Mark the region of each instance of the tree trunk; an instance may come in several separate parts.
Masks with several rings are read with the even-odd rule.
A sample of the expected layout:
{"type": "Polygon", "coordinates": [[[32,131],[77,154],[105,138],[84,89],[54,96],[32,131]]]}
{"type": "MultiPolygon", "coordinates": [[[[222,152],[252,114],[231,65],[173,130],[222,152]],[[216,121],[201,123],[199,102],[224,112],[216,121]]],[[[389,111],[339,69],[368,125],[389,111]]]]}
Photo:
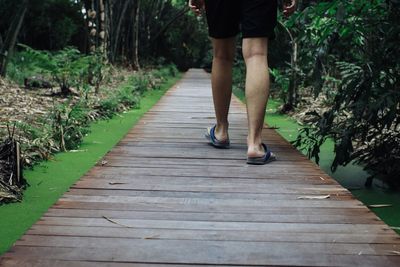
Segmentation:
{"type": "Polygon", "coordinates": [[[298,45],[296,40],[295,38],[292,42],[292,46],[291,65],[291,77],[288,90],[288,104],[292,110],[297,104],[298,93],[297,86],[297,73],[298,65],[297,67],[298,61],[298,45]]]}
{"type": "Polygon", "coordinates": [[[23,0],[23,1],[18,11],[16,16],[14,18],[6,36],[6,38],[2,47],[0,51],[0,76],[5,76],[6,72],[6,68],[9,61],[12,55],[13,51],[15,47],[16,41],[22,25],[26,12],[28,8],[29,0],[23,0]]]}
{"type": "Polygon", "coordinates": [[[123,20],[125,17],[126,12],[131,1],[127,0],[126,0],[123,6],[121,12],[117,15],[119,16],[117,25],[115,29],[115,31],[112,36],[109,36],[112,38],[111,45],[112,52],[111,55],[111,62],[114,63],[116,58],[117,50],[118,50],[121,33],[121,31],[123,20]]]}
{"type": "Polygon", "coordinates": [[[104,54],[106,47],[106,37],[105,14],[105,9],[104,0],[99,0],[99,10],[100,14],[99,19],[99,26],[98,30],[99,34],[98,36],[99,48],[102,54],[104,54]]]}
{"type": "Polygon", "coordinates": [[[90,8],[87,12],[89,28],[89,50],[92,54],[93,53],[95,52],[97,47],[98,25],[97,21],[98,13],[96,0],[91,0],[90,7],[90,8]]]}
{"type": "Polygon", "coordinates": [[[133,67],[135,70],[139,70],[140,69],[139,58],[139,39],[140,19],[139,21],[140,13],[140,0],[136,0],[135,3],[135,11],[133,33],[133,60],[132,58],[133,63],[133,67]]]}
{"type": "Polygon", "coordinates": [[[285,113],[294,109],[294,107],[297,105],[298,97],[297,72],[298,66],[297,67],[298,61],[298,44],[296,38],[294,38],[290,30],[280,21],[279,20],[279,25],[283,27],[283,28],[287,33],[290,39],[290,43],[292,47],[291,56],[291,74],[289,86],[287,94],[287,99],[288,99],[287,103],[285,103],[281,111],[285,113]]]}

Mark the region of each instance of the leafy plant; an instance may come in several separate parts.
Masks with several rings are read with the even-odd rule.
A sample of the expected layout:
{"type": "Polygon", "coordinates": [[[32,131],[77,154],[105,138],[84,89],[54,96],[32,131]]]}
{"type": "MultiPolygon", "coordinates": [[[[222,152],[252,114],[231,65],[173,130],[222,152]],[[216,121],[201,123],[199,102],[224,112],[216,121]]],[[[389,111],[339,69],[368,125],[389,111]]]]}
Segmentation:
{"type": "Polygon", "coordinates": [[[98,93],[100,86],[104,80],[107,70],[102,55],[97,52],[87,56],[82,55],[76,48],[68,47],[56,52],[40,51],[21,44],[22,50],[13,59],[9,73],[10,78],[22,83],[25,78],[32,76],[42,75],[50,79],[54,82],[59,85],[62,94],[66,96],[71,94],[71,88],[74,87],[79,90],[88,90],[87,85],[92,84],[95,86],[95,92],[98,93]]]}
{"type": "Polygon", "coordinates": [[[63,95],[68,95],[71,93],[70,88],[73,86],[78,86],[85,80],[81,78],[87,76],[88,72],[89,64],[89,58],[81,56],[80,52],[74,48],[65,48],[51,56],[51,70],[50,70],[54,80],[57,82],[60,88],[63,95]]]}
{"type": "Polygon", "coordinates": [[[307,14],[306,33],[303,39],[316,47],[316,53],[306,53],[306,58],[314,55],[314,60],[317,65],[313,67],[314,87],[316,94],[324,91],[330,93],[331,107],[322,114],[310,112],[309,125],[302,129],[294,145],[308,149],[309,157],[315,157],[318,161],[319,148],[326,138],[333,137],[335,144],[335,158],[332,164],[332,170],[336,170],[339,165],[345,165],[353,161],[362,165],[372,174],[366,184],[371,185],[373,177],[378,177],[392,187],[400,187],[400,85],[400,48],[397,41],[400,34],[400,6],[393,1],[373,0],[375,1],[334,1],[327,3],[321,3],[309,9],[309,12],[319,15],[314,19],[307,14]],[[320,19],[321,11],[325,15],[325,19],[320,19]]]}
{"type": "Polygon", "coordinates": [[[271,76],[274,78],[274,82],[273,84],[275,88],[278,88],[280,100],[281,98],[285,104],[287,100],[288,89],[289,91],[289,85],[290,81],[287,75],[280,73],[282,72],[278,70],[280,69],[272,68],[271,67],[270,72],[271,76]]]}
{"type": "Polygon", "coordinates": [[[88,111],[88,108],[84,102],[80,101],[71,105],[68,102],[54,107],[50,114],[50,119],[52,123],[53,139],[58,143],[61,150],[64,151],[75,148],[79,144],[80,144],[83,138],[89,131],[89,120],[87,115],[88,111]]]}

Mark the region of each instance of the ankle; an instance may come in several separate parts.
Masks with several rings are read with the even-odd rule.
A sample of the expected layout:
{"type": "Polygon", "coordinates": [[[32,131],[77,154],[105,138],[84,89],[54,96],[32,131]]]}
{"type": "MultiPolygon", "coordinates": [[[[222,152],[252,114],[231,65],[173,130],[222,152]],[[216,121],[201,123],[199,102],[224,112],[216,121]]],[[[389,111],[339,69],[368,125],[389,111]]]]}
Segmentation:
{"type": "Polygon", "coordinates": [[[215,134],[217,139],[222,141],[228,139],[228,130],[229,124],[227,123],[221,124],[217,123],[215,130],[215,134]]]}
{"type": "Polygon", "coordinates": [[[255,149],[259,149],[261,148],[262,150],[262,138],[260,137],[252,137],[248,136],[247,139],[247,144],[249,148],[255,149]]]}
{"type": "Polygon", "coordinates": [[[216,127],[216,131],[220,133],[226,133],[228,132],[229,124],[228,122],[222,122],[224,123],[218,122],[217,121],[216,127]]]}

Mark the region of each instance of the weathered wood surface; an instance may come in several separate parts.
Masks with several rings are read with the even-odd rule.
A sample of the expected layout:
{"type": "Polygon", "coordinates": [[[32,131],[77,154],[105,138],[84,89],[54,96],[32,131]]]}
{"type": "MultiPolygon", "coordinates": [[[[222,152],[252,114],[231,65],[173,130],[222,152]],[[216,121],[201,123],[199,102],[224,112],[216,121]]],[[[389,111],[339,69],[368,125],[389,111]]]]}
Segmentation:
{"type": "Polygon", "coordinates": [[[77,182],[0,260],[0,266],[200,266],[208,265],[234,266],[400,266],[400,238],[346,190],[295,149],[272,129],[265,127],[264,138],[280,160],[264,166],[250,166],[245,164],[246,116],[244,104],[233,98],[230,117],[232,148],[228,150],[215,149],[208,145],[203,137],[206,127],[214,123],[209,77],[201,70],[192,70],[186,74],[184,79],[166,94],[104,159],[108,164],[96,166],[77,182]],[[331,195],[326,199],[299,199],[305,196],[318,196],[331,195]]]}

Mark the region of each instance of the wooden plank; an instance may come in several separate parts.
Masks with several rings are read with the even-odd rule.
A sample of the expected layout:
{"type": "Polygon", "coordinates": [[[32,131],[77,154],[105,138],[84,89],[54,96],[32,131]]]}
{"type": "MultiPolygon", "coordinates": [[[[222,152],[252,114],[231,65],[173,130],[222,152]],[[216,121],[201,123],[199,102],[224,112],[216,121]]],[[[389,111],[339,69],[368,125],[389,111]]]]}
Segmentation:
{"type": "Polygon", "coordinates": [[[305,214],[299,211],[295,212],[282,211],[278,210],[274,213],[259,213],[219,212],[196,212],[162,211],[131,211],[109,210],[96,210],[74,209],[64,209],[52,208],[43,216],[48,217],[65,217],[88,218],[102,218],[104,217],[118,219],[122,218],[127,219],[175,220],[186,221],[197,221],[240,222],[260,222],[277,223],[281,222],[315,223],[353,224],[382,224],[372,213],[365,210],[357,211],[344,210],[343,212],[336,214],[330,214],[329,212],[314,214],[305,214]]]}
{"type": "Polygon", "coordinates": [[[273,246],[261,246],[258,242],[251,246],[242,247],[242,243],[228,247],[224,243],[218,244],[206,243],[198,244],[192,244],[188,243],[183,240],[176,241],[170,240],[166,242],[155,244],[149,240],[145,240],[140,244],[136,244],[127,248],[122,247],[109,249],[99,248],[89,248],[76,247],[70,248],[48,247],[35,247],[15,246],[11,255],[20,255],[20,259],[36,259],[40,258],[57,260],[66,259],[81,261],[89,260],[91,261],[137,263],[154,263],[187,264],[229,265],[264,266],[272,265],[285,266],[368,266],[374,267],[379,266],[398,266],[400,263],[398,256],[386,255],[377,257],[373,255],[363,254],[359,255],[360,251],[353,251],[355,255],[343,254],[331,254],[328,249],[323,251],[319,249],[315,250],[308,246],[292,246],[294,250],[286,250],[285,247],[273,246]]]}
{"type": "Polygon", "coordinates": [[[144,184],[139,184],[132,182],[134,180],[126,181],[115,179],[101,179],[99,178],[97,182],[88,179],[77,182],[72,188],[93,189],[109,189],[132,190],[143,190],[147,191],[151,190],[156,191],[176,191],[199,192],[239,193],[264,193],[268,191],[273,194],[308,194],[308,192],[319,192],[322,194],[336,194],[334,193],[342,190],[336,185],[327,185],[322,183],[315,185],[302,183],[280,184],[271,182],[271,180],[265,180],[269,183],[257,186],[247,185],[239,186],[230,184],[222,183],[195,184],[195,183],[179,185],[180,184],[161,184],[154,182],[152,183],[150,179],[144,184]]]}
{"type": "Polygon", "coordinates": [[[137,228],[97,227],[48,225],[36,225],[26,233],[29,235],[56,236],[72,236],[84,238],[87,237],[121,238],[136,239],[151,239],[156,240],[161,239],[184,240],[199,240],[222,241],[237,241],[268,242],[324,243],[369,244],[400,244],[400,240],[397,236],[386,234],[379,235],[366,233],[360,234],[338,233],[324,233],[323,235],[319,233],[295,233],[281,232],[278,234],[262,231],[249,231],[243,232],[224,230],[210,230],[176,229],[144,228],[137,228]]]}
{"type": "MultiPolygon", "coordinates": [[[[114,155],[112,156],[108,154],[103,159],[107,162],[105,166],[113,166],[130,167],[153,168],[169,168],[173,167],[177,168],[198,167],[209,166],[209,167],[213,166],[224,167],[245,167],[246,163],[241,159],[234,160],[220,159],[205,159],[198,161],[191,159],[179,159],[179,161],[173,159],[167,158],[158,158],[157,161],[150,161],[146,158],[132,157],[121,155],[114,155]]],[[[311,168],[317,172],[317,173],[321,173],[321,169],[317,168],[315,164],[310,161],[300,162],[296,165],[300,170],[303,168],[311,168]]],[[[280,167],[284,169],[288,168],[293,167],[292,163],[285,161],[277,161],[273,163],[275,167],[280,167]]],[[[100,166],[102,161],[99,161],[100,166]]]]}
{"type": "MultiPolygon", "coordinates": [[[[272,205],[265,207],[256,207],[242,206],[238,207],[230,205],[184,205],[160,203],[108,203],[69,201],[59,200],[54,206],[58,208],[81,209],[113,209],[130,211],[131,210],[154,211],[158,211],[162,210],[167,211],[180,211],[189,212],[198,211],[203,212],[205,211],[220,212],[265,213],[269,213],[280,209],[285,210],[293,211],[293,209],[306,212],[309,210],[315,210],[315,212],[324,209],[331,210],[332,214],[336,213],[339,209],[343,209],[343,207],[327,207],[322,204],[318,205],[294,206],[288,205],[286,206],[272,205]]],[[[368,209],[363,206],[347,207],[347,209],[356,211],[368,209]]]]}
{"type": "Polygon", "coordinates": [[[297,199],[296,197],[276,198],[277,204],[273,202],[273,197],[269,201],[254,199],[219,199],[199,198],[161,197],[124,196],[88,196],[71,195],[63,197],[60,201],[69,202],[103,203],[130,204],[142,203],[145,204],[164,204],[192,206],[219,206],[244,207],[260,208],[271,207],[309,207],[344,208],[351,208],[358,204],[361,205],[357,200],[348,201],[343,201],[343,197],[336,200],[328,199],[319,200],[297,199]]]}
{"type": "MultiPolygon", "coordinates": [[[[168,264],[162,263],[158,264],[136,263],[111,262],[91,261],[83,261],[61,260],[38,260],[30,259],[0,258],[0,266],[5,267],[15,266],[22,267],[55,267],[53,266],[62,267],[111,267],[109,266],[118,267],[165,267],[177,266],[174,264],[168,264]]],[[[184,264],[179,264],[179,267],[204,267],[204,265],[196,265],[192,264],[188,265],[184,264]]],[[[233,265],[217,265],[223,267],[231,266],[233,265]]],[[[246,266],[234,265],[240,267],[244,267],[246,266]]]]}
{"type": "Polygon", "coordinates": [[[122,250],[127,250],[131,247],[149,247],[163,249],[169,245],[176,247],[185,245],[193,248],[220,247],[224,247],[229,251],[233,251],[240,247],[245,254],[250,254],[254,251],[292,251],[299,250],[303,253],[310,254],[311,252],[320,253],[325,253],[333,255],[356,255],[360,254],[367,255],[396,255],[393,251],[397,251],[400,247],[400,244],[367,244],[327,243],[285,242],[273,242],[229,241],[190,240],[181,240],[139,239],[117,238],[89,237],[83,239],[79,237],[63,236],[57,236],[53,237],[37,235],[26,235],[24,238],[16,242],[16,246],[25,247],[77,248],[85,250],[87,248],[116,250],[119,248],[122,250]],[[257,246],[257,249],[253,249],[257,246]]]}
{"type": "MultiPolygon", "coordinates": [[[[132,196],[155,197],[167,197],[196,198],[223,199],[246,199],[263,200],[267,201],[273,198],[280,199],[290,197],[285,195],[295,195],[296,200],[300,196],[304,196],[304,193],[298,193],[294,192],[291,194],[280,194],[282,193],[275,194],[271,192],[252,193],[239,193],[199,192],[175,191],[163,191],[147,190],[149,191],[141,190],[129,190],[107,189],[90,189],[72,188],[64,195],[67,196],[71,195],[94,196],[132,196]]],[[[350,192],[346,190],[338,190],[331,195],[330,194],[330,198],[335,199],[345,196],[348,197],[353,198],[350,192]]],[[[321,193],[314,191],[308,191],[306,195],[311,195],[320,196],[321,193]]]]}
{"type": "Polygon", "coordinates": [[[184,221],[162,220],[121,219],[105,218],[83,218],[61,217],[43,217],[37,223],[37,225],[81,226],[93,227],[134,228],[141,228],[146,229],[150,228],[165,229],[179,229],[200,230],[235,231],[261,231],[275,233],[285,232],[289,231],[292,233],[311,233],[315,232],[322,233],[352,233],[356,232],[365,234],[369,233],[384,234],[388,231],[389,235],[391,230],[388,226],[380,224],[339,224],[327,223],[323,224],[317,223],[280,223],[252,222],[229,222],[207,221],[184,221]]]}
{"type": "Polygon", "coordinates": [[[279,170],[282,168],[277,168],[273,166],[266,172],[258,172],[249,174],[246,170],[251,171],[251,168],[219,167],[204,167],[198,168],[194,167],[189,169],[181,169],[172,167],[170,168],[156,168],[112,167],[106,167],[96,166],[85,176],[106,177],[114,179],[130,177],[150,176],[157,177],[190,177],[194,178],[209,177],[206,179],[219,178],[241,178],[249,180],[259,179],[263,180],[273,178],[277,178],[280,180],[289,179],[287,180],[293,179],[298,183],[298,179],[309,178],[316,178],[320,183],[337,184],[337,182],[333,181],[325,174],[321,172],[312,172],[308,171],[301,172],[301,170],[297,171],[279,170]]]}

